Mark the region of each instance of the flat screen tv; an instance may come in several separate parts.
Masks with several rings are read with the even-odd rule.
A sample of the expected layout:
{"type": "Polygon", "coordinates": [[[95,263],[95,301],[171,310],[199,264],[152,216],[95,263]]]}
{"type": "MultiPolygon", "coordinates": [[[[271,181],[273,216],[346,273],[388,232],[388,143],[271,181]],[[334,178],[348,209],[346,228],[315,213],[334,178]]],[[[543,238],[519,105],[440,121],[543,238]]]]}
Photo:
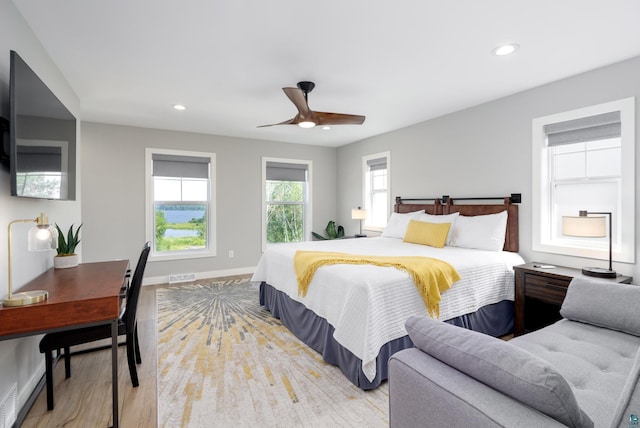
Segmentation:
{"type": "Polygon", "coordinates": [[[60,200],[76,200],[76,119],[37,75],[15,51],[10,51],[10,89],[9,162],[11,189],[11,196],[60,200]]]}

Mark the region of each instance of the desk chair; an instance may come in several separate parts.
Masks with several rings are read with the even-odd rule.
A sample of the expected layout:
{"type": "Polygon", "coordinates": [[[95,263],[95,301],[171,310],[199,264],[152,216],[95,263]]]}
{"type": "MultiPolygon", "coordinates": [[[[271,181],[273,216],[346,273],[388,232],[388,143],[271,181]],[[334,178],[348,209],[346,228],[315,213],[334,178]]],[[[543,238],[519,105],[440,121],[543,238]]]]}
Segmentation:
{"type": "MultiPolygon", "coordinates": [[[[110,324],[92,327],[82,328],[46,334],[40,342],[40,352],[45,354],[47,403],[48,410],[53,410],[54,406],[53,385],[53,367],[59,356],[54,360],[53,352],[64,348],[65,370],[66,379],[71,375],[70,361],[71,355],[69,347],[112,337],[110,324]]],[[[137,328],[137,308],[144,272],[151,246],[150,242],[146,242],[144,246],[129,286],[126,291],[126,302],[118,322],[118,336],[126,335],[127,358],[131,380],[133,387],[138,387],[139,383],[136,367],[136,363],[141,365],[141,360],[137,328]]],[[[92,348],[90,351],[107,348],[106,347],[92,348]]]]}

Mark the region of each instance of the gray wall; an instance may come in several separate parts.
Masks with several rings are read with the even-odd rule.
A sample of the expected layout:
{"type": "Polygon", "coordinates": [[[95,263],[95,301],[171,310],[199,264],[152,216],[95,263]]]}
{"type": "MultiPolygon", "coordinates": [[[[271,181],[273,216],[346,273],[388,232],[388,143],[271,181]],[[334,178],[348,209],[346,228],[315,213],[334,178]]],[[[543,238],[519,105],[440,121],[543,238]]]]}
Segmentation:
{"type": "MultiPolygon", "coordinates": [[[[9,86],[10,70],[9,51],[15,49],[21,56],[75,116],[79,118],[79,101],[77,97],[10,0],[0,0],[0,116],[9,118],[9,86]]],[[[36,218],[42,210],[49,216],[50,221],[59,223],[63,228],[80,221],[80,201],[48,201],[11,197],[8,170],[3,167],[0,172],[0,298],[7,295],[7,226],[12,220],[36,218]]],[[[38,349],[39,335],[28,338],[0,341],[0,397],[4,396],[12,385],[17,384],[19,408],[24,403],[44,372],[44,359],[38,349]]],[[[34,253],[26,251],[26,236],[31,224],[23,223],[14,225],[12,229],[13,285],[15,291],[27,282],[52,266],[53,252],[34,253]]],[[[77,138],[79,151],[81,145],[77,138]]],[[[78,196],[82,188],[78,187],[78,196]]]]}
{"type": "Polygon", "coordinates": [[[92,123],[82,123],[83,153],[82,157],[84,262],[120,258],[136,260],[145,237],[145,147],[216,152],[217,205],[217,257],[185,260],[149,262],[145,276],[148,283],[159,281],[170,274],[193,273],[224,275],[251,271],[256,266],[261,255],[261,190],[262,156],[312,160],[313,208],[313,231],[322,231],[328,221],[336,217],[336,149],[274,142],[92,123]],[[235,258],[228,258],[228,252],[233,249],[235,258]]]}
{"type": "MultiPolygon", "coordinates": [[[[391,152],[391,196],[415,197],[448,195],[462,197],[485,196],[506,196],[512,193],[522,193],[523,202],[520,206],[520,252],[527,261],[538,261],[581,268],[590,262],[585,259],[544,253],[533,253],[532,248],[532,122],[533,118],[629,97],[636,96],[636,142],[640,131],[639,122],[640,112],[640,57],[559,81],[412,126],[338,148],[338,220],[344,223],[349,221],[350,209],[361,202],[361,156],[388,150],[391,152]]],[[[614,269],[624,274],[632,275],[640,282],[640,270],[633,264],[614,263],[614,269]]],[[[640,188],[636,171],[636,195],[640,188]]],[[[636,170],[640,152],[636,149],[636,170]]],[[[604,267],[606,263],[601,261],[593,264],[604,267]]],[[[636,236],[636,253],[640,243],[636,236]]]]}

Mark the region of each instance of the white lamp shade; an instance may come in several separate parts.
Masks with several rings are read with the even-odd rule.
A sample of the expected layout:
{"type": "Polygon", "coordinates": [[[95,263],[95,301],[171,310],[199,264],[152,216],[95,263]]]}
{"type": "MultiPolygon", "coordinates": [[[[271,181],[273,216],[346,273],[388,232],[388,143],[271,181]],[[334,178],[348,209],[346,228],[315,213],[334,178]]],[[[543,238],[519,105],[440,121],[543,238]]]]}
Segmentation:
{"type": "Polygon", "coordinates": [[[361,220],[366,219],[366,215],[367,211],[364,209],[358,208],[354,208],[356,209],[352,209],[352,219],[356,219],[361,220]]]}
{"type": "Polygon", "coordinates": [[[606,237],[606,216],[562,216],[562,234],[568,236],[597,238],[602,237],[606,237]]]}

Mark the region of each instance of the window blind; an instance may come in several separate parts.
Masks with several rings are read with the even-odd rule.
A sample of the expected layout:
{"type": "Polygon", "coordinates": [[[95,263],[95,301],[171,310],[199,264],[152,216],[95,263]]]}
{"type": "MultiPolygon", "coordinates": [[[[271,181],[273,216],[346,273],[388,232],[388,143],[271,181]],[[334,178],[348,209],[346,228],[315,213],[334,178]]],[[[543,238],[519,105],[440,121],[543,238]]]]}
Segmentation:
{"type": "Polygon", "coordinates": [[[380,158],[370,159],[366,161],[369,171],[371,171],[387,169],[387,159],[386,157],[382,157],[380,158]]]}
{"type": "Polygon", "coordinates": [[[154,153],[152,156],[153,164],[153,176],[166,177],[196,178],[209,179],[209,166],[210,160],[208,157],[180,156],[154,153]]]}
{"type": "Polygon", "coordinates": [[[547,136],[547,142],[548,146],[554,146],[584,142],[620,137],[621,133],[621,126],[620,111],[615,111],[597,115],[544,125],[544,131],[547,136]]]}
{"type": "Polygon", "coordinates": [[[276,162],[267,161],[266,166],[266,179],[276,181],[290,181],[307,182],[307,164],[300,164],[276,162]]]}
{"type": "Polygon", "coordinates": [[[62,148],[53,146],[19,146],[17,148],[18,153],[16,169],[19,172],[61,172],[62,168],[62,148]]]}

